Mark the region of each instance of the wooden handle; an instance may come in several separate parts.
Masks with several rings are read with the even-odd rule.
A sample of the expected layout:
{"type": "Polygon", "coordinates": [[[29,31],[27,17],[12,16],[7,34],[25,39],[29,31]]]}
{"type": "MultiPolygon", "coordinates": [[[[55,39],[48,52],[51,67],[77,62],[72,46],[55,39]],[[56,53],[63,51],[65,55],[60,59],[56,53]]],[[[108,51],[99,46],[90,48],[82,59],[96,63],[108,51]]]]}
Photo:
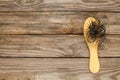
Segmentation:
{"type": "Polygon", "coordinates": [[[90,71],[93,73],[97,73],[99,71],[100,67],[99,61],[98,58],[98,51],[97,50],[98,46],[96,45],[91,45],[89,46],[90,56],[90,64],[89,62],[90,71]]]}

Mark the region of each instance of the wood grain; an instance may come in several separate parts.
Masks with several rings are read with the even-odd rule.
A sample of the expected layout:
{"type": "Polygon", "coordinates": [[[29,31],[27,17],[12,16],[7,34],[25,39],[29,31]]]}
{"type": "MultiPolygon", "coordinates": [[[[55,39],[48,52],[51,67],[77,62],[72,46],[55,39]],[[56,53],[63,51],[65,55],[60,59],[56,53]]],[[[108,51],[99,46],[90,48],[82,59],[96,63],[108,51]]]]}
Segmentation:
{"type": "Polygon", "coordinates": [[[120,12],[120,1],[118,0],[96,0],[98,1],[94,0],[0,0],[0,11],[111,11],[120,12]]]}
{"type": "Polygon", "coordinates": [[[0,80],[120,80],[120,0],[0,0],[0,80]],[[89,73],[89,63],[88,65],[89,59],[89,52],[87,46],[84,40],[83,34],[83,25],[86,18],[90,17],[90,16],[98,19],[103,22],[106,28],[106,39],[99,48],[99,53],[101,68],[100,72],[96,74],[89,73]]]}
{"type": "Polygon", "coordinates": [[[83,26],[85,19],[91,16],[95,17],[101,21],[105,25],[106,29],[106,34],[120,34],[120,13],[115,13],[99,12],[95,13],[97,12],[0,12],[0,34],[82,34],[83,32],[83,26]]]}
{"type": "Polygon", "coordinates": [[[99,73],[95,74],[90,73],[88,67],[88,58],[56,58],[37,58],[0,58],[0,80],[119,80],[120,78],[120,66],[119,61],[120,63],[120,58],[100,58],[101,69],[99,73]]]}
{"type": "MultiPolygon", "coordinates": [[[[86,43],[85,43],[83,35],[0,35],[0,56],[3,57],[88,57],[89,55],[88,49],[86,43]]],[[[120,35],[107,35],[106,39],[99,48],[99,57],[120,57],[120,35]]]]}

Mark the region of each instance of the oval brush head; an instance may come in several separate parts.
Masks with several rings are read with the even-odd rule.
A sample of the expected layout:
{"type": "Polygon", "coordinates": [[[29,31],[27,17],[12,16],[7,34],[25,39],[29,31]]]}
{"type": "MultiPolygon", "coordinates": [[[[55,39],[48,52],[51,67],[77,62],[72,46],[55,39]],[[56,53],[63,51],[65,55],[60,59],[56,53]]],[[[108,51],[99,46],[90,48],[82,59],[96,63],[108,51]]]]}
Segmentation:
{"type": "Polygon", "coordinates": [[[84,33],[84,37],[89,49],[90,53],[90,64],[89,62],[90,71],[93,73],[97,73],[98,72],[100,67],[98,57],[98,52],[97,51],[99,40],[101,38],[97,37],[98,33],[98,29],[99,21],[92,17],[88,17],[90,18],[87,18],[84,24],[84,31],[83,29],[84,33]]]}
{"type": "Polygon", "coordinates": [[[99,38],[98,40],[99,36],[98,38],[96,34],[99,32],[97,32],[97,28],[99,24],[99,21],[92,17],[90,17],[87,19],[86,20],[84,24],[84,31],[83,29],[84,33],[84,37],[87,43],[90,43],[88,44],[93,43],[98,44],[99,42],[99,38]]]}

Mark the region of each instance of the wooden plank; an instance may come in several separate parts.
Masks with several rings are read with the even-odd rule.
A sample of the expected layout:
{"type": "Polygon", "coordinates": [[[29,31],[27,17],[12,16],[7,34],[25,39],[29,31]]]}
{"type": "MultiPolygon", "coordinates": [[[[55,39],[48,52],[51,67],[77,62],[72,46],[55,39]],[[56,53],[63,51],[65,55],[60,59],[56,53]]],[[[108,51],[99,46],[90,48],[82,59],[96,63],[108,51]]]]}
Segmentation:
{"type": "Polygon", "coordinates": [[[106,80],[119,80],[120,78],[120,66],[119,61],[120,63],[120,58],[102,58],[100,59],[101,69],[99,73],[95,74],[93,74],[89,72],[88,63],[89,62],[87,58],[68,58],[0,58],[0,80],[106,80]]]}
{"type": "Polygon", "coordinates": [[[98,1],[94,0],[0,0],[0,11],[111,11],[120,12],[120,1],[118,0],[96,0],[98,1]]]}
{"type": "MultiPolygon", "coordinates": [[[[86,45],[84,40],[83,35],[0,35],[0,56],[3,57],[88,57],[89,55],[88,49],[86,45]]],[[[106,39],[99,48],[99,57],[120,57],[120,35],[107,35],[106,39]]]]}
{"type": "Polygon", "coordinates": [[[120,34],[120,13],[116,13],[98,12],[0,12],[0,34],[82,34],[83,32],[83,25],[86,18],[92,16],[97,18],[101,21],[102,21],[106,28],[106,34],[120,34]]]}

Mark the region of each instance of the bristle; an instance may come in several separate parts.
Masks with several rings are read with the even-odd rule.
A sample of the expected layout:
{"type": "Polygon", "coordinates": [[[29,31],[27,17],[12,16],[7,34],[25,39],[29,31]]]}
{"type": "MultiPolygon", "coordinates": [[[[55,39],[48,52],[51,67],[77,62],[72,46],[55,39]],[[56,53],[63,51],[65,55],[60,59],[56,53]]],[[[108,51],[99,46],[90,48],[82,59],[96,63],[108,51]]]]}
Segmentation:
{"type": "Polygon", "coordinates": [[[105,30],[106,32],[104,25],[102,24],[101,23],[98,19],[99,23],[97,25],[95,22],[91,22],[89,25],[88,31],[87,34],[87,38],[88,42],[92,43],[93,42],[97,39],[95,38],[98,38],[98,36],[101,40],[102,38],[105,34],[105,30]]]}

